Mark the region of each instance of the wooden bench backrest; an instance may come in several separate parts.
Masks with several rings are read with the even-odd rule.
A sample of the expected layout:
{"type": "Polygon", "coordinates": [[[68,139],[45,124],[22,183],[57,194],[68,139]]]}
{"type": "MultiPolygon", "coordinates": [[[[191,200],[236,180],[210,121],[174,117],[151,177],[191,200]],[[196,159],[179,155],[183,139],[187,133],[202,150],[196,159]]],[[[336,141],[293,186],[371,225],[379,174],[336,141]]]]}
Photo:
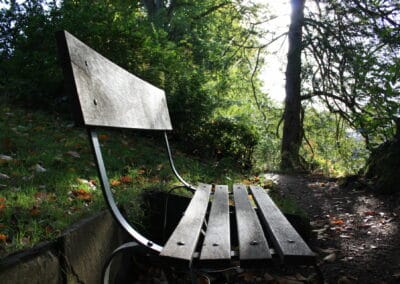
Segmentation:
{"type": "Polygon", "coordinates": [[[64,77],[68,81],[66,85],[73,97],[74,108],[79,125],[140,129],[161,130],[172,130],[164,91],[133,75],[101,55],[67,32],[62,31],[57,33],[57,39],[61,58],[64,68],[64,77]]]}

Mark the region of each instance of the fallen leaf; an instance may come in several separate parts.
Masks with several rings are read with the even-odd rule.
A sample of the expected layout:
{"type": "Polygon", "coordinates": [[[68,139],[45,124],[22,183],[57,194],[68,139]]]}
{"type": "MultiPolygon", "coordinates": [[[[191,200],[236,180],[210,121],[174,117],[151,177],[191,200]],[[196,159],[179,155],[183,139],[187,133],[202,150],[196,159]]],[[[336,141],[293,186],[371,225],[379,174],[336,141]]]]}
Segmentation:
{"type": "Polygon", "coordinates": [[[351,236],[350,235],[342,234],[341,233],[340,238],[351,238],[351,236]]]}
{"type": "Polygon", "coordinates": [[[79,189],[77,190],[73,190],[72,193],[77,199],[87,201],[91,201],[92,199],[92,195],[91,193],[86,191],[83,189],[79,189]]]}
{"type": "Polygon", "coordinates": [[[328,262],[334,262],[336,259],[336,253],[332,253],[328,255],[323,258],[323,261],[328,262]]]}
{"type": "Polygon", "coordinates": [[[0,174],[0,179],[10,179],[10,177],[8,175],[1,173],[0,174]]]}
{"type": "Polygon", "coordinates": [[[337,249],[333,248],[328,248],[326,249],[320,249],[318,250],[324,253],[329,254],[336,252],[334,251],[337,251],[337,249]]]}
{"type": "Polygon", "coordinates": [[[155,176],[155,177],[150,178],[149,181],[149,182],[154,183],[159,183],[161,181],[160,178],[155,176]]]}
{"type": "Polygon", "coordinates": [[[100,134],[99,137],[100,142],[101,141],[105,141],[109,139],[109,136],[105,134],[100,134]]]}
{"type": "Polygon", "coordinates": [[[52,226],[48,225],[45,227],[45,230],[46,234],[49,234],[53,232],[54,230],[54,228],[52,226]]]}
{"type": "Polygon", "coordinates": [[[342,276],[340,279],[339,278],[337,283],[340,284],[348,284],[357,283],[345,276],[342,276]]]}
{"type": "Polygon", "coordinates": [[[80,158],[80,154],[78,152],[74,151],[67,151],[69,152],[65,153],[71,156],[76,158],[80,158]]]}
{"type": "Polygon", "coordinates": [[[121,183],[121,181],[117,180],[113,180],[115,179],[111,180],[111,185],[114,186],[119,186],[121,183]]]}
{"type": "Polygon", "coordinates": [[[13,158],[9,156],[1,154],[0,155],[0,164],[4,164],[9,162],[13,160],[13,158]]]}
{"type": "Polygon", "coordinates": [[[35,199],[40,200],[46,200],[48,195],[47,192],[36,192],[34,195],[35,199]]]}
{"type": "Polygon", "coordinates": [[[339,219],[334,219],[336,220],[332,220],[331,223],[333,225],[343,225],[345,222],[343,220],[339,219]]]}
{"type": "Polygon", "coordinates": [[[42,173],[47,171],[46,169],[39,164],[36,164],[34,168],[37,173],[42,173]]]}
{"type": "Polygon", "coordinates": [[[0,198],[0,214],[6,207],[6,203],[5,205],[6,199],[4,198],[0,198]]]}
{"type": "Polygon", "coordinates": [[[123,176],[120,178],[120,182],[123,183],[130,183],[134,180],[129,176],[123,176]]]}
{"type": "Polygon", "coordinates": [[[7,239],[7,235],[3,234],[0,234],[0,241],[5,242],[7,239]]]}
{"type": "Polygon", "coordinates": [[[40,208],[38,206],[34,206],[28,211],[30,211],[30,215],[32,216],[36,216],[40,214],[40,208]]]}

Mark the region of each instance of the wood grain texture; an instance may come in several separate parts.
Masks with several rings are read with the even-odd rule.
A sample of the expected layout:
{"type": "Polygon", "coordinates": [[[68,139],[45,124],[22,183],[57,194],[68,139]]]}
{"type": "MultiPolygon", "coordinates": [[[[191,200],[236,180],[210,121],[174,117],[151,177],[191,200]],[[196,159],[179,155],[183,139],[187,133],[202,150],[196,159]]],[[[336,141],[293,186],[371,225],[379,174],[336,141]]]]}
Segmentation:
{"type": "Polygon", "coordinates": [[[170,120],[164,91],[133,75],[101,55],[89,47],[67,32],[64,32],[65,38],[67,45],[69,58],[71,63],[75,86],[83,116],[84,123],[87,125],[138,129],[171,130],[172,128],[170,120]]]}
{"type": "Polygon", "coordinates": [[[239,242],[239,255],[241,264],[252,261],[263,260],[267,260],[271,259],[270,250],[261,225],[259,221],[256,213],[248,198],[248,193],[245,185],[237,184],[233,186],[234,201],[235,205],[237,226],[239,242]]]}
{"type": "Polygon", "coordinates": [[[186,264],[190,265],[194,251],[195,251],[199,238],[200,233],[208,206],[209,198],[211,190],[211,185],[205,184],[199,184],[193,197],[177,227],[168,240],[163,249],[160,255],[169,258],[176,263],[186,264]]]}
{"type": "Polygon", "coordinates": [[[214,198],[212,204],[208,221],[208,225],[199,260],[209,262],[216,261],[221,262],[230,260],[231,256],[230,230],[229,207],[229,200],[228,185],[217,185],[215,188],[214,198]]]}
{"type": "Polygon", "coordinates": [[[276,250],[280,256],[283,263],[302,264],[313,263],[315,260],[315,255],[279,209],[265,191],[264,189],[258,186],[249,186],[254,197],[256,203],[260,211],[261,218],[270,236],[276,250]]]}

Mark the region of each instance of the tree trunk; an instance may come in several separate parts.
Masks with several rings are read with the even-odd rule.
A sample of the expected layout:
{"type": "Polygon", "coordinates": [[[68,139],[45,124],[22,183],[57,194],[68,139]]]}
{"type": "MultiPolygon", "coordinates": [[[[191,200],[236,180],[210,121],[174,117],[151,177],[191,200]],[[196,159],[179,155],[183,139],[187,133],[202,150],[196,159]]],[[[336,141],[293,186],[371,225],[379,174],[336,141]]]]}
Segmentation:
{"type": "Polygon", "coordinates": [[[300,166],[299,151],[302,139],[301,105],[301,62],[302,40],[302,29],[304,21],[304,6],[305,0],[291,0],[292,11],[291,18],[291,23],[289,29],[289,44],[288,59],[286,73],[286,91],[285,106],[283,118],[284,122],[281,149],[281,169],[287,171],[299,170],[300,166]]]}

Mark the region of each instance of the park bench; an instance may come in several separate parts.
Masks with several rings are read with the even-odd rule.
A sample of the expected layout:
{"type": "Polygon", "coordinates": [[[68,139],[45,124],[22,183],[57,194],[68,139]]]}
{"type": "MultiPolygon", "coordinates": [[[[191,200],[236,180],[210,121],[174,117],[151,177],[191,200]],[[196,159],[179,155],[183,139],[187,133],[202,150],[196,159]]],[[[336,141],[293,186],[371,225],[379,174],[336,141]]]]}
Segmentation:
{"type": "Polygon", "coordinates": [[[105,283],[107,278],[112,257],[119,252],[129,247],[139,246],[151,252],[168,265],[176,267],[186,267],[188,271],[213,269],[239,265],[245,268],[265,267],[273,263],[301,265],[316,265],[316,256],[262,187],[249,185],[235,184],[231,190],[227,185],[214,185],[201,183],[193,186],[181,177],[175,167],[167,135],[172,129],[164,91],[129,73],[92,49],[66,31],[57,32],[57,41],[67,90],[72,96],[79,123],[87,128],[95,159],[105,199],[115,219],[135,241],[118,247],[107,263],[104,271],[105,283]],[[114,200],[107,175],[97,134],[97,128],[147,129],[162,132],[165,139],[167,153],[172,171],[185,188],[194,194],[181,219],[166,243],[161,245],[147,238],[127,222],[114,200]],[[233,238],[238,240],[238,246],[232,244],[233,238]],[[233,200],[234,206],[230,206],[229,200],[233,200]]]}

